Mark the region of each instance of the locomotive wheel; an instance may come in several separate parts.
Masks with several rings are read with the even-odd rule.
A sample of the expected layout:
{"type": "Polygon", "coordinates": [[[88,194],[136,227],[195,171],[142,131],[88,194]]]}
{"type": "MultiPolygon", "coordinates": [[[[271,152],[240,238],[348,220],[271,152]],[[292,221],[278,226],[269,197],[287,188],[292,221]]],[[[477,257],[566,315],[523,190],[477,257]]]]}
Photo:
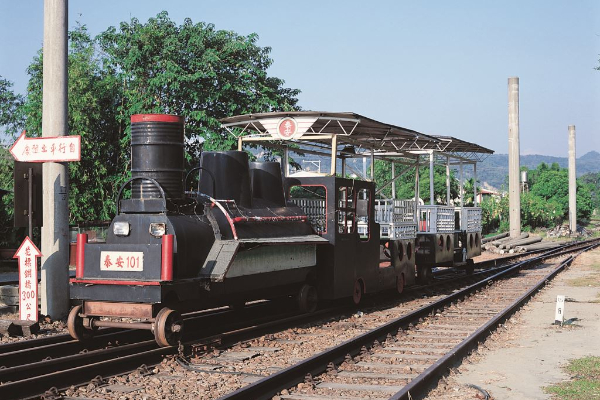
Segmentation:
{"type": "Polygon", "coordinates": [[[363,293],[363,288],[361,283],[360,280],[356,280],[354,285],[353,292],[353,301],[354,305],[359,305],[362,299],[363,293]]]}
{"type": "Polygon", "coordinates": [[[67,325],[69,333],[74,339],[81,341],[90,340],[93,336],[93,330],[88,329],[83,326],[83,318],[79,314],[82,309],[82,305],[79,305],[72,308],[68,316],[67,325]]]}
{"type": "Polygon", "coordinates": [[[298,308],[301,313],[310,313],[314,312],[317,308],[318,304],[318,296],[316,288],[312,285],[304,284],[301,288],[297,296],[298,308]]]}
{"type": "Polygon", "coordinates": [[[162,347],[165,347],[177,345],[180,339],[183,325],[183,321],[179,313],[171,309],[165,307],[160,310],[155,319],[154,328],[154,334],[156,342],[162,347]]]}
{"type": "Polygon", "coordinates": [[[405,284],[405,279],[404,274],[399,274],[401,275],[397,276],[397,282],[396,289],[398,294],[402,294],[404,290],[405,284]]]}

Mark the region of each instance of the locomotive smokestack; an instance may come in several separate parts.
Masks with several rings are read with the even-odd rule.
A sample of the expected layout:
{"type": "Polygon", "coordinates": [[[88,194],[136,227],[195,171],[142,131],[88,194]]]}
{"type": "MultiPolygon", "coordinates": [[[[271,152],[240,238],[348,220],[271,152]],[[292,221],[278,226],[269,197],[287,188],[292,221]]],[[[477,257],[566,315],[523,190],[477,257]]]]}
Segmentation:
{"type": "MultiPolygon", "coordinates": [[[[176,115],[156,114],[137,114],[131,116],[131,131],[132,177],[152,178],[158,182],[165,192],[166,197],[172,199],[179,199],[184,197],[183,177],[184,173],[184,133],[183,128],[184,118],[176,115]]],[[[162,197],[159,190],[152,182],[145,180],[135,180],[132,184],[132,199],[142,199],[157,198],[162,197]]]]}

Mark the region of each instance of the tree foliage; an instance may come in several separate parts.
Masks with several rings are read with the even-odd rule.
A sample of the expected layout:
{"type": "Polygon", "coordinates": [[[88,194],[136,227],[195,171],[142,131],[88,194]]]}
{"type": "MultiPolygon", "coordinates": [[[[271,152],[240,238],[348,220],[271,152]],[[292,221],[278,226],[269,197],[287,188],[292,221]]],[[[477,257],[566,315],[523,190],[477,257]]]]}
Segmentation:
{"type": "MultiPolygon", "coordinates": [[[[568,210],[569,206],[568,191],[568,169],[561,168],[555,163],[549,166],[542,162],[534,171],[523,167],[528,173],[528,191],[521,194],[521,223],[524,228],[530,228],[551,227],[568,221],[568,210]]],[[[593,194],[598,192],[599,188],[600,174],[591,174],[586,177],[582,177],[577,180],[576,198],[577,208],[577,220],[581,223],[587,222],[591,216],[595,206],[593,194]]],[[[503,231],[508,230],[509,203],[507,195],[501,199],[487,199],[482,203],[484,232],[489,232],[497,229],[503,231]]]]}
{"type": "MultiPolygon", "coordinates": [[[[69,34],[69,134],[82,135],[82,162],[69,164],[70,186],[69,202],[71,223],[109,219],[114,214],[116,193],[121,184],[130,177],[130,116],[139,113],[168,113],[184,116],[188,167],[196,162],[202,140],[206,150],[228,150],[236,147],[237,141],[220,128],[219,119],[230,115],[273,111],[296,110],[298,90],[284,87],[284,81],[266,73],[273,61],[269,56],[271,48],[257,46],[258,35],[243,36],[231,31],[217,30],[211,23],[194,23],[187,18],[181,26],[171,21],[167,13],[163,12],[143,23],[134,18],[116,28],[111,27],[95,37],[90,36],[85,26],[79,26],[69,34]]],[[[30,77],[26,98],[12,93],[10,83],[0,78],[0,122],[11,135],[25,127],[29,136],[40,136],[42,128],[43,53],[41,49],[27,70],[30,77]]],[[[0,183],[12,178],[12,160],[0,166],[0,183]]]]}

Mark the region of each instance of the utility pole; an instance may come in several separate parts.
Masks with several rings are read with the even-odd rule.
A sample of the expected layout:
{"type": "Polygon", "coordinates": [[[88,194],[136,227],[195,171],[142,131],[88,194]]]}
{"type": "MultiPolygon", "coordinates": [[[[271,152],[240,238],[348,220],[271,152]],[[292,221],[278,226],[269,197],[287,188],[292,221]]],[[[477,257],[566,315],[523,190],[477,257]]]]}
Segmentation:
{"type": "Polygon", "coordinates": [[[511,77],[508,80],[508,137],[509,186],[509,209],[510,237],[514,238],[519,237],[521,233],[520,220],[520,162],[519,158],[520,154],[519,135],[519,77],[511,77]]]}
{"type": "Polygon", "coordinates": [[[569,180],[569,228],[572,233],[576,233],[577,212],[576,211],[576,134],[574,125],[570,125],[568,128],[569,132],[568,168],[569,180]]]}
{"type": "MultiPolygon", "coordinates": [[[[41,244],[43,253],[41,271],[42,314],[48,315],[55,319],[62,318],[67,314],[69,305],[68,267],[69,253],[68,198],[68,168],[66,163],[45,162],[43,166],[43,223],[41,244]]],[[[68,82],[67,55],[68,0],[44,0],[43,80],[43,102],[42,137],[68,136],[68,101],[67,86],[68,82]]]]}

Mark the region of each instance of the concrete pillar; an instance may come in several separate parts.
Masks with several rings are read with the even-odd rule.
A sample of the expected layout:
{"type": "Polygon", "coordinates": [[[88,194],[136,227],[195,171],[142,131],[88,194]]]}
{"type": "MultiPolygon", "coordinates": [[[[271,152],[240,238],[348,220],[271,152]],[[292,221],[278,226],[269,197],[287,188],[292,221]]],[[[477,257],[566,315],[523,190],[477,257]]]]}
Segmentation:
{"type": "Polygon", "coordinates": [[[568,128],[569,132],[568,168],[569,178],[569,228],[572,233],[576,232],[577,213],[576,210],[576,134],[574,125],[570,125],[568,128]]]}
{"type": "Polygon", "coordinates": [[[520,162],[519,158],[520,154],[519,137],[519,77],[512,77],[508,79],[508,129],[509,133],[508,142],[509,172],[509,207],[510,237],[514,238],[519,237],[521,233],[520,220],[520,189],[519,185],[520,173],[520,162]]]}
{"type": "Polygon", "coordinates": [[[434,182],[434,155],[432,151],[429,156],[429,164],[430,170],[429,168],[430,182],[430,205],[435,205],[434,182]]]}
{"type": "MultiPolygon", "coordinates": [[[[68,271],[69,255],[68,192],[68,167],[66,163],[43,163],[43,222],[41,248],[43,254],[41,270],[41,312],[55,319],[62,318],[68,313],[69,301],[68,271]]],[[[68,102],[67,85],[68,81],[67,54],[68,0],[44,0],[43,80],[43,97],[42,136],[47,137],[68,135],[68,102]]]]}

